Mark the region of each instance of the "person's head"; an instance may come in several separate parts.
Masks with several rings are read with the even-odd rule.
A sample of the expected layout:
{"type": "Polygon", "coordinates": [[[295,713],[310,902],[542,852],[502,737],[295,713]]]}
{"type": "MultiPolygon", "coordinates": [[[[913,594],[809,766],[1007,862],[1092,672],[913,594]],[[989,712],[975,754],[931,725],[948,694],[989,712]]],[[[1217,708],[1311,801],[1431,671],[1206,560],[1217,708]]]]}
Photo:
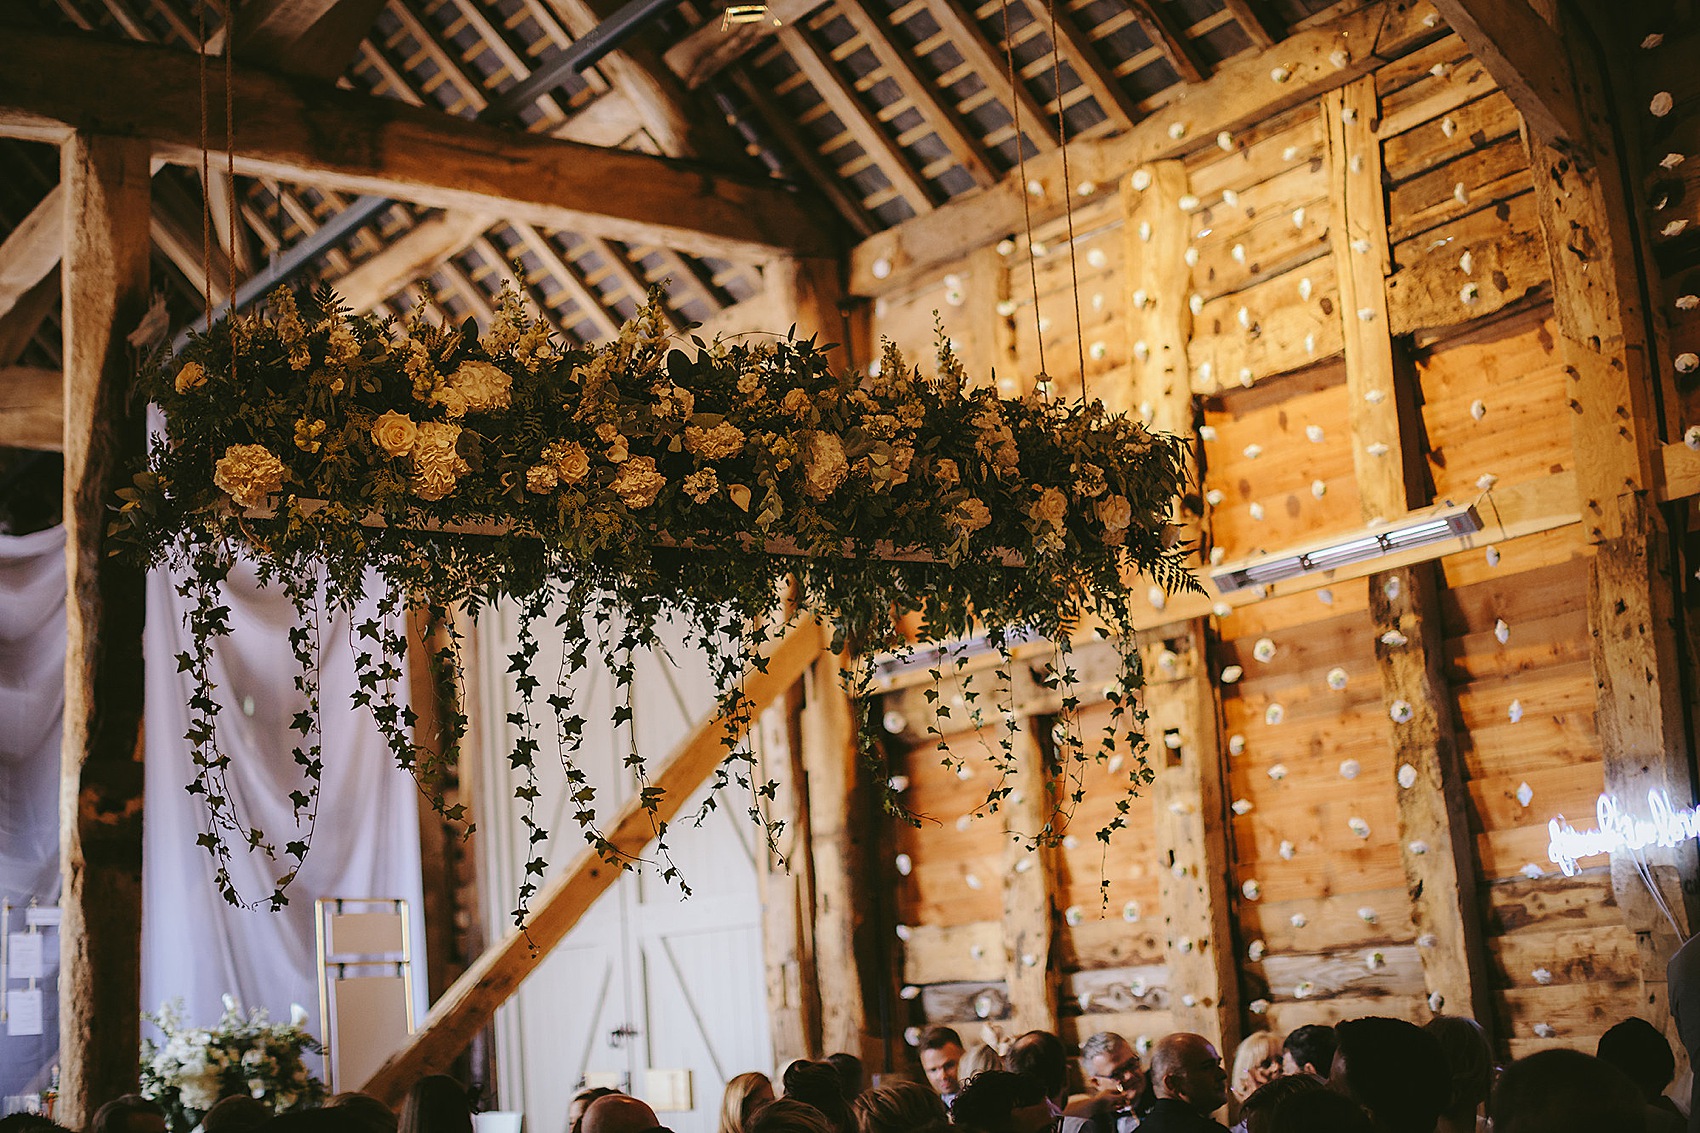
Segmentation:
{"type": "Polygon", "coordinates": [[[1488,1111],[1495,1133],[1589,1133],[1608,1129],[1618,1133],[1644,1133],[1646,1125],[1646,1103],[1632,1080],[1613,1065],[1575,1050],[1553,1049],[1532,1054],[1505,1069],[1494,1088],[1488,1111]]]}
{"type": "Polygon", "coordinates": [[[1163,1037],[1151,1051],[1151,1075],[1153,1090],[1157,1098],[1178,1100],[1203,1117],[1226,1105],[1227,1074],[1213,1045],[1199,1034],[1180,1032],[1163,1037]]]}
{"type": "Polygon", "coordinates": [[[0,1133],[72,1133],[43,1114],[19,1112],[0,1117],[0,1133]]]}
{"type": "Polygon", "coordinates": [[[255,1133],[360,1133],[359,1117],[344,1107],[322,1107],[280,1114],[269,1118],[256,1129],[255,1133]]]}
{"type": "Polygon", "coordinates": [[[1336,1045],[1335,1035],[1333,1027],[1317,1024],[1309,1024],[1296,1029],[1287,1036],[1283,1044],[1283,1071],[1287,1074],[1310,1073],[1326,1080],[1330,1072],[1336,1045]]]}
{"type": "Polygon", "coordinates": [[[1352,1098],[1324,1089],[1317,1091],[1309,1091],[1288,1097],[1275,1106],[1268,1130],[1272,1133],[1377,1133],[1377,1126],[1367,1110],[1352,1098]]]}
{"type": "Polygon", "coordinates": [[[1144,1087],[1144,1068],[1134,1047],[1122,1036],[1113,1032],[1098,1032],[1088,1037],[1081,1045],[1081,1063],[1083,1076],[1089,1089],[1095,1091],[1116,1091],[1126,1095],[1130,1101],[1137,1101],[1144,1087]]]}
{"type": "Polygon", "coordinates": [[[987,1043],[982,1042],[976,1044],[961,1057],[958,1064],[958,1082],[965,1082],[978,1073],[990,1070],[1001,1070],[1003,1066],[1002,1058],[996,1049],[987,1043]]]}
{"type": "Polygon", "coordinates": [[[1455,1115],[1473,1117],[1488,1098],[1493,1084],[1494,1062],[1492,1049],[1482,1028],[1475,1020],[1462,1016],[1435,1016],[1423,1029],[1436,1038],[1449,1071],[1451,1090],[1446,1112],[1455,1115]]]}
{"type": "Polygon", "coordinates": [[[1645,1099],[1650,1102],[1664,1091],[1675,1076],[1675,1061],[1671,1046],[1666,1036],[1650,1023],[1640,1017],[1631,1017],[1609,1028],[1600,1039],[1597,1049],[1597,1057],[1624,1072],[1642,1092],[1645,1099]]]}
{"type": "Polygon", "coordinates": [[[583,1116],[590,1105],[600,1098],[621,1092],[608,1087],[591,1087],[578,1091],[570,1100],[567,1115],[568,1133],[581,1133],[583,1116]]]}
{"type": "Polygon", "coordinates": [[[811,1105],[825,1116],[835,1129],[846,1133],[854,1127],[847,1103],[844,1098],[838,1072],[830,1063],[797,1059],[786,1068],[782,1077],[783,1093],[785,1097],[811,1105]]]}
{"type": "Polygon", "coordinates": [[[1302,1094],[1327,1092],[1326,1083],[1316,1075],[1301,1072],[1277,1078],[1259,1087],[1244,1099],[1240,1112],[1246,1133],[1269,1133],[1273,1127],[1275,1112],[1282,1102],[1289,1098],[1302,1094]]]}
{"type": "Polygon", "coordinates": [[[408,1092],[402,1105],[398,1125],[399,1133],[472,1133],[472,1112],[468,1092],[460,1082],[448,1075],[429,1075],[419,1080],[408,1092]]]}
{"type": "Polygon", "coordinates": [[[391,1108],[379,1099],[369,1094],[358,1092],[344,1092],[333,1096],[326,1104],[327,1108],[336,1108],[350,1114],[359,1124],[361,1133],[397,1133],[398,1123],[397,1115],[391,1108]]]}
{"type": "Polygon", "coordinates": [[[976,1075],[963,1084],[951,1106],[951,1124],[978,1133],[1039,1133],[1053,1121],[1043,1088],[1037,1080],[1027,1075],[1003,1070],[989,1070],[976,1075]]]}
{"type": "Polygon", "coordinates": [[[640,1099],[619,1093],[612,1093],[593,1100],[584,1112],[580,1126],[582,1133],[644,1133],[657,1127],[659,1123],[652,1108],[640,1099]]]}
{"type": "Polygon", "coordinates": [[[826,1116],[809,1104],[788,1097],[784,1097],[764,1105],[753,1114],[745,1133],[839,1133],[826,1116]]]}
{"type": "Polygon", "coordinates": [[[127,1094],[106,1103],[97,1110],[89,1126],[88,1133],[166,1133],[166,1118],[163,1109],[153,1102],[137,1094],[127,1094]]]}
{"type": "Polygon", "coordinates": [[[244,1133],[255,1128],[272,1116],[272,1109],[263,1102],[246,1095],[234,1095],[220,1100],[206,1114],[200,1124],[205,1133],[244,1133]]]}
{"type": "Polygon", "coordinates": [[[1237,1046],[1230,1073],[1230,1088],[1237,1101],[1244,1102],[1263,1082],[1281,1074],[1283,1049],[1280,1036],[1268,1031],[1258,1031],[1250,1034],[1237,1046]]]}
{"type": "Polygon", "coordinates": [[[1391,1133],[1431,1133],[1447,1105],[1451,1091],[1450,1072],[1435,1037],[1408,1021],[1382,1017],[1367,1017],[1336,1024],[1336,1050],[1329,1077],[1330,1088],[1351,1097],[1370,1112],[1378,1127],[1391,1133]]]}
{"type": "Polygon", "coordinates": [[[929,1084],[939,1095],[954,1095],[960,1088],[959,1066],[964,1050],[959,1034],[949,1027],[935,1026],[927,1029],[922,1035],[918,1045],[921,1064],[929,1084]]]}
{"type": "Polygon", "coordinates": [[[1040,1083],[1047,1099],[1059,1104],[1066,1099],[1068,1084],[1068,1051],[1059,1037],[1047,1031],[1035,1030],[1021,1035],[1011,1045],[1005,1057],[1005,1068],[1012,1072],[1028,1075],[1040,1083]]]}
{"type": "Polygon", "coordinates": [[[717,1133],[744,1133],[755,1110],[773,1100],[775,1096],[771,1081],[766,1074],[752,1071],[736,1075],[727,1083],[723,1096],[719,1118],[717,1133]]]}
{"type": "Polygon", "coordinates": [[[825,1059],[839,1075],[842,1095],[848,1103],[862,1092],[864,1081],[864,1071],[861,1059],[849,1053],[840,1052],[829,1054],[825,1059]]]}
{"type": "Polygon", "coordinates": [[[927,1086],[920,1083],[899,1081],[864,1091],[855,1098],[851,1107],[856,1133],[910,1133],[927,1128],[941,1126],[948,1122],[948,1113],[939,1096],[927,1086]]]}

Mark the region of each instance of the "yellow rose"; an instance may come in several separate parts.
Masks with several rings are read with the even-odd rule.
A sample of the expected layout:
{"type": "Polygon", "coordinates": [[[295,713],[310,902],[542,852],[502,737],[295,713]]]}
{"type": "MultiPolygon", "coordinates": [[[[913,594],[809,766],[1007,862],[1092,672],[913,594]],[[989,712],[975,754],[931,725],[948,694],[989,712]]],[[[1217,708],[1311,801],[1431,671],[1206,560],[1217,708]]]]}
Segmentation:
{"type": "Polygon", "coordinates": [[[590,469],[589,457],[583,446],[575,442],[555,442],[545,448],[541,455],[542,460],[553,465],[560,482],[566,484],[576,484],[584,480],[590,469]]]}
{"type": "Polygon", "coordinates": [[[371,427],[371,434],[374,444],[392,458],[407,454],[414,446],[418,432],[417,427],[410,417],[392,410],[380,415],[371,427]]]}
{"type": "Polygon", "coordinates": [[[1121,495],[1112,495],[1095,503],[1095,510],[1098,518],[1108,532],[1114,533],[1124,531],[1131,525],[1132,511],[1129,501],[1121,495]]]}
{"type": "Polygon", "coordinates": [[[1067,514],[1067,500],[1062,492],[1054,488],[1046,488],[1029,512],[1035,520],[1058,529],[1062,527],[1067,514]]]}
{"type": "Polygon", "coordinates": [[[203,366],[198,363],[191,362],[184,365],[177,374],[175,380],[175,389],[178,394],[186,394],[194,390],[200,389],[206,385],[207,377],[203,366]]]}

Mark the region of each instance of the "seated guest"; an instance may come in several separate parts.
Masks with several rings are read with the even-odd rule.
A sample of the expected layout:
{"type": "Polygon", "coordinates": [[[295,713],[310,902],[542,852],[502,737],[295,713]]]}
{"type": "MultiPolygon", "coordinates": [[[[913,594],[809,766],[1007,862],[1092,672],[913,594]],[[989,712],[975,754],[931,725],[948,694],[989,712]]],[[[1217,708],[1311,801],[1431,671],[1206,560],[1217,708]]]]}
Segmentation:
{"type": "Polygon", "coordinates": [[[127,1094],[106,1103],[97,1110],[90,1124],[88,1133],[166,1133],[166,1120],[163,1109],[153,1102],[137,1094],[127,1094]]]}
{"type": "Polygon", "coordinates": [[[1494,1088],[1488,1111],[1494,1133],[1645,1133],[1645,1102],[1635,1084],[1622,1071],[1599,1059],[1572,1050],[1552,1049],[1531,1055],[1506,1067],[1494,1088]]]}
{"type": "Polygon", "coordinates": [[[1288,1075],[1307,1073],[1326,1080],[1331,1070],[1336,1045],[1334,1029],[1326,1025],[1312,1024],[1298,1027],[1285,1038],[1283,1045],[1283,1072],[1288,1075]]]}
{"type": "Polygon", "coordinates": [[[398,1125],[397,1115],[391,1108],[379,1099],[369,1094],[350,1091],[333,1095],[326,1104],[326,1108],[336,1108],[346,1112],[357,1120],[361,1133],[396,1133],[398,1125]]]}
{"type": "Polygon", "coordinates": [[[992,1046],[984,1042],[976,1044],[963,1055],[959,1061],[957,1070],[959,1082],[965,1083],[976,1074],[989,1070],[1001,1070],[1003,1066],[1002,1055],[992,1046]]]}
{"type": "Polygon", "coordinates": [[[43,1114],[19,1112],[0,1117],[0,1133],[72,1133],[43,1114]]]}
{"type": "Polygon", "coordinates": [[[1336,1092],[1346,1094],[1369,1111],[1378,1133],[1433,1133],[1450,1096],[1450,1073],[1436,1037],[1407,1021],[1381,1017],[1370,1017],[1338,1023],[1335,1028],[1337,1044],[1328,1084],[1336,1092]]]}
{"type": "Polygon", "coordinates": [[[1326,1083],[1318,1076],[1306,1073],[1285,1074],[1260,1087],[1244,1100],[1239,1112],[1240,1120],[1233,1128],[1236,1133],[1269,1133],[1273,1127],[1275,1111],[1284,1100],[1301,1094],[1327,1092],[1326,1083]]]}
{"type": "Polygon", "coordinates": [[[1641,1092],[1648,1109],[1646,1116],[1649,1133],[1681,1133],[1687,1125],[1680,1111],[1663,1092],[1675,1077],[1675,1059],[1668,1039],[1652,1024],[1638,1017],[1632,1017],[1613,1026],[1602,1035],[1597,1048],[1597,1057],[1624,1072],[1641,1092]]]}
{"type": "Polygon", "coordinates": [[[1475,1020],[1461,1016],[1436,1016],[1423,1029],[1436,1038],[1449,1071],[1451,1083],[1450,1098],[1436,1128],[1436,1133],[1476,1133],[1479,1127],[1485,1132],[1485,1118],[1480,1117],[1479,1111],[1489,1097],[1493,1083],[1494,1065],[1493,1053],[1483,1030],[1475,1020]]]}
{"type": "Polygon", "coordinates": [[[402,1105],[398,1125],[398,1133],[472,1133],[472,1113],[468,1091],[459,1081],[446,1075],[431,1075],[423,1078],[410,1089],[402,1105]]]}
{"type": "Polygon", "coordinates": [[[1069,1115],[1087,1118],[1095,1133],[1128,1133],[1137,1126],[1142,1104],[1149,1102],[1145,1072],[1137,1052],[1121,1035],[1111,1032],[1099,1032],[1088,1037],[1081,1045],[1081,1068],[1089,1093],[1087,1097],[1070,1103],[1066,1111],[1069,1115]]]}
{"type": "Polygon", "coordinates": [[[747,1133],[748,1124],[755,1111],[776,1097],[768,1075],[758,1072],[747,1072],[735,1076],[727,1083],[723,1096],[716,1133],[747,1133]]]}
{"type": "Polygon", "coordinates": [[[1308,1092],[1287,1098],[1275,1107],[1269,1133],[1376,1133],[1376,1127],[1368,1112],[1351,1098],[1326,1090],[1319,1092],[1308,1092]]]}
{"type": "Polygon", "coordinates": [[[1255,1031],[1242,1040],[1236,1050],[1230,1074],[1230,1089],[1236,1101],[1243,1103],[1256,1089],[1280,1076],[1283,1071],[1283,1046],[1280,1036],[1268,1031],[1255,1031]]]}
{"type": "Polygon", "coordinates": [[[770,1102],[755,1111],[745,1133],[841,1133],[822,1113],[811,1105],[786,1097],[770,1102]]]}
{"type": "Polygon", "coordinates": [[[646,1133],[660,1126],[653,1109],[640,1099],[619,1093],[612,1093],[596,1099],[587,1108],[581,1120],[581,1133],[646,1133]]]}
{"type": "Polygon", "coordinates": [[[577,1092],[570,1101],[567,1113],[568,1133],[581,1133],[582,1120],[585,1112],[593,1102],[602,1097],[618,1094],[619,1091],[606,1087],[590,1087],[577,1092]]]}
{"type": "Polygon", "coordinates": [[[206,1113],[200,1124],[204,1133],[248,1133],[273,1116],[271,1108],[263,1102],[246,1095],[234,1095],[220,1100],[206,1113]]]}
{"type": "Polygon", "coordinates": [[[840,1052],[827,1055],[825,1061],[837,1071],[841,1085],[841,1091],[846,1102],[853,1101],[863,1090],[864,1073],[862,1061],[854,1055],[840,1052]]]}
{"type": "Polygon", "coordinates": [[[1227,1103],[1227,1073],[1214,1046],[1201,1035],[1182,1032],[1166,1036],[1156,1044],[1151,1053],[1151,1081],[1156,1100],[1140,1126],[1140,1133],[1225,1133],[1226,1128],[1209,1116],[1227,1103]]]}
{"type": "Polygon", "coordinates": [[[949,1118],[947,1111],[937,1094],[921,1083],[898,1081],[860,1092],[851,1104],[855,1133],[918,1133],[924,1129],[932,1133],[941,1133],[949,1118]]]}
{"type": "Polygon", "coordinates": [[[1043,1088],[1037,1080],[1026,1075],[1000,1070],[989,1070],[976,1075],[963,1085],[951,1108],[951,1125],[978,1133],[1039,1133],[1052,1127],[1055,1121],[1043,1088]]]}
{"type": "Polygon", "coordinates": [[[821,1112],[838,1133],[852,1133],[854,1126],[837,1071],[828,1063],[797,1059],[787,1067],[782,1077],[783,1094],[787,1098],[807,1104],[821,1112]]]}
{"type": "Polygon", "coordinates": [[[940,1096],[948,1108],[962,1084],[959,1073],[960,1060],[965,1052],[959,1034],[949,1027],[936,1026],[928,1028],[922,1035],[919,1044],[919,1057],[928,1082],[940,1096]]]}

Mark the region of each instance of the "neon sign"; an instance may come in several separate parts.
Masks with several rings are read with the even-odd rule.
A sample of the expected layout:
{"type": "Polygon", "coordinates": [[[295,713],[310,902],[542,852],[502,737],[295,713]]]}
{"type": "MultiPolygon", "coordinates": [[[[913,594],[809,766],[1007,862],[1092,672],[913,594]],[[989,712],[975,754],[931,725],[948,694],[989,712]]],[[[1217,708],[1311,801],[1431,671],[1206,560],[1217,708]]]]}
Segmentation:
{"type": "Polygon", "coordinates": [[[1560,815],[1549,822],[1548,860],[1558,865],[1566,876],[1575,876],[1580,859],[1626,851],[1633,853],[1654,845],[1671,848],[1691,840],[1700,840],[1700,808],[1675,808],[1666,790],[1654,789],[1647,792],[1649,817],[1641,818],[1624,812],[1615,796],[1600,794],[1596,806],[1597,828],[1577,830],[1560,815]]]}

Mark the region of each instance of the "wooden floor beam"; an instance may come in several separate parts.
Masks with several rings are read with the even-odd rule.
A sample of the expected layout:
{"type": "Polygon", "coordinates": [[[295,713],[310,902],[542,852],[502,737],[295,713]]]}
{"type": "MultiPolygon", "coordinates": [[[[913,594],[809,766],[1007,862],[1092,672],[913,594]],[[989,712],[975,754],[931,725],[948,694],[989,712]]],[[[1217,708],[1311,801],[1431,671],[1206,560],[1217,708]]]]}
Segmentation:
{"type": "Polygon", "coordinates": [[[145,450],[144,408],[130,396],[133,375],[126,333],[138,324],[149,303],[150,150],[144,141],[76,135],[63,146],[61,171],[67,240],[63,271],[65,440],[64,504],[68,584],[66,673],[62,750],[61,823],[62,920],[59,992],[61,1074],[58,1119],[78,1129],[87,1126],[100,1104],[136,1089],[140,1009],[142,833],[142,649],[144,574],[106,551],[104,537],[111,500],[145,450]]]}
{"type": "MultiPolygon", "coordinates": [[[[572,929],[592,904],[618,880],[623,870],[606,862],[594,849],[588,849],[545,885],[536,898],[525,932],[512,931],[478,958],[433,1007],[419,1031],[360,1088],[391,1105],[399,1104],[412,1084],[424,1075],[443,1072],[502,1005],[572,929]]],[[[652,786],[660,789],[658,812],[652,818],[635,795],[612,822],[607,838],[619,852],[636,858],[655,837],[654,822],[670,822],[726,757],[726,722],[712,713],[687,736],[652,777],[652,786]]],[[[744,723],[756,717],[793,685],[820,653],[824,643],[820,626],[806,615],[785,637],[764,649],[765,671],[753,667],[744,674],[742,686],[750,708],[744,723]]],[[[129,1055],[134,1073],[133,1029],[129,1055]]]]}

